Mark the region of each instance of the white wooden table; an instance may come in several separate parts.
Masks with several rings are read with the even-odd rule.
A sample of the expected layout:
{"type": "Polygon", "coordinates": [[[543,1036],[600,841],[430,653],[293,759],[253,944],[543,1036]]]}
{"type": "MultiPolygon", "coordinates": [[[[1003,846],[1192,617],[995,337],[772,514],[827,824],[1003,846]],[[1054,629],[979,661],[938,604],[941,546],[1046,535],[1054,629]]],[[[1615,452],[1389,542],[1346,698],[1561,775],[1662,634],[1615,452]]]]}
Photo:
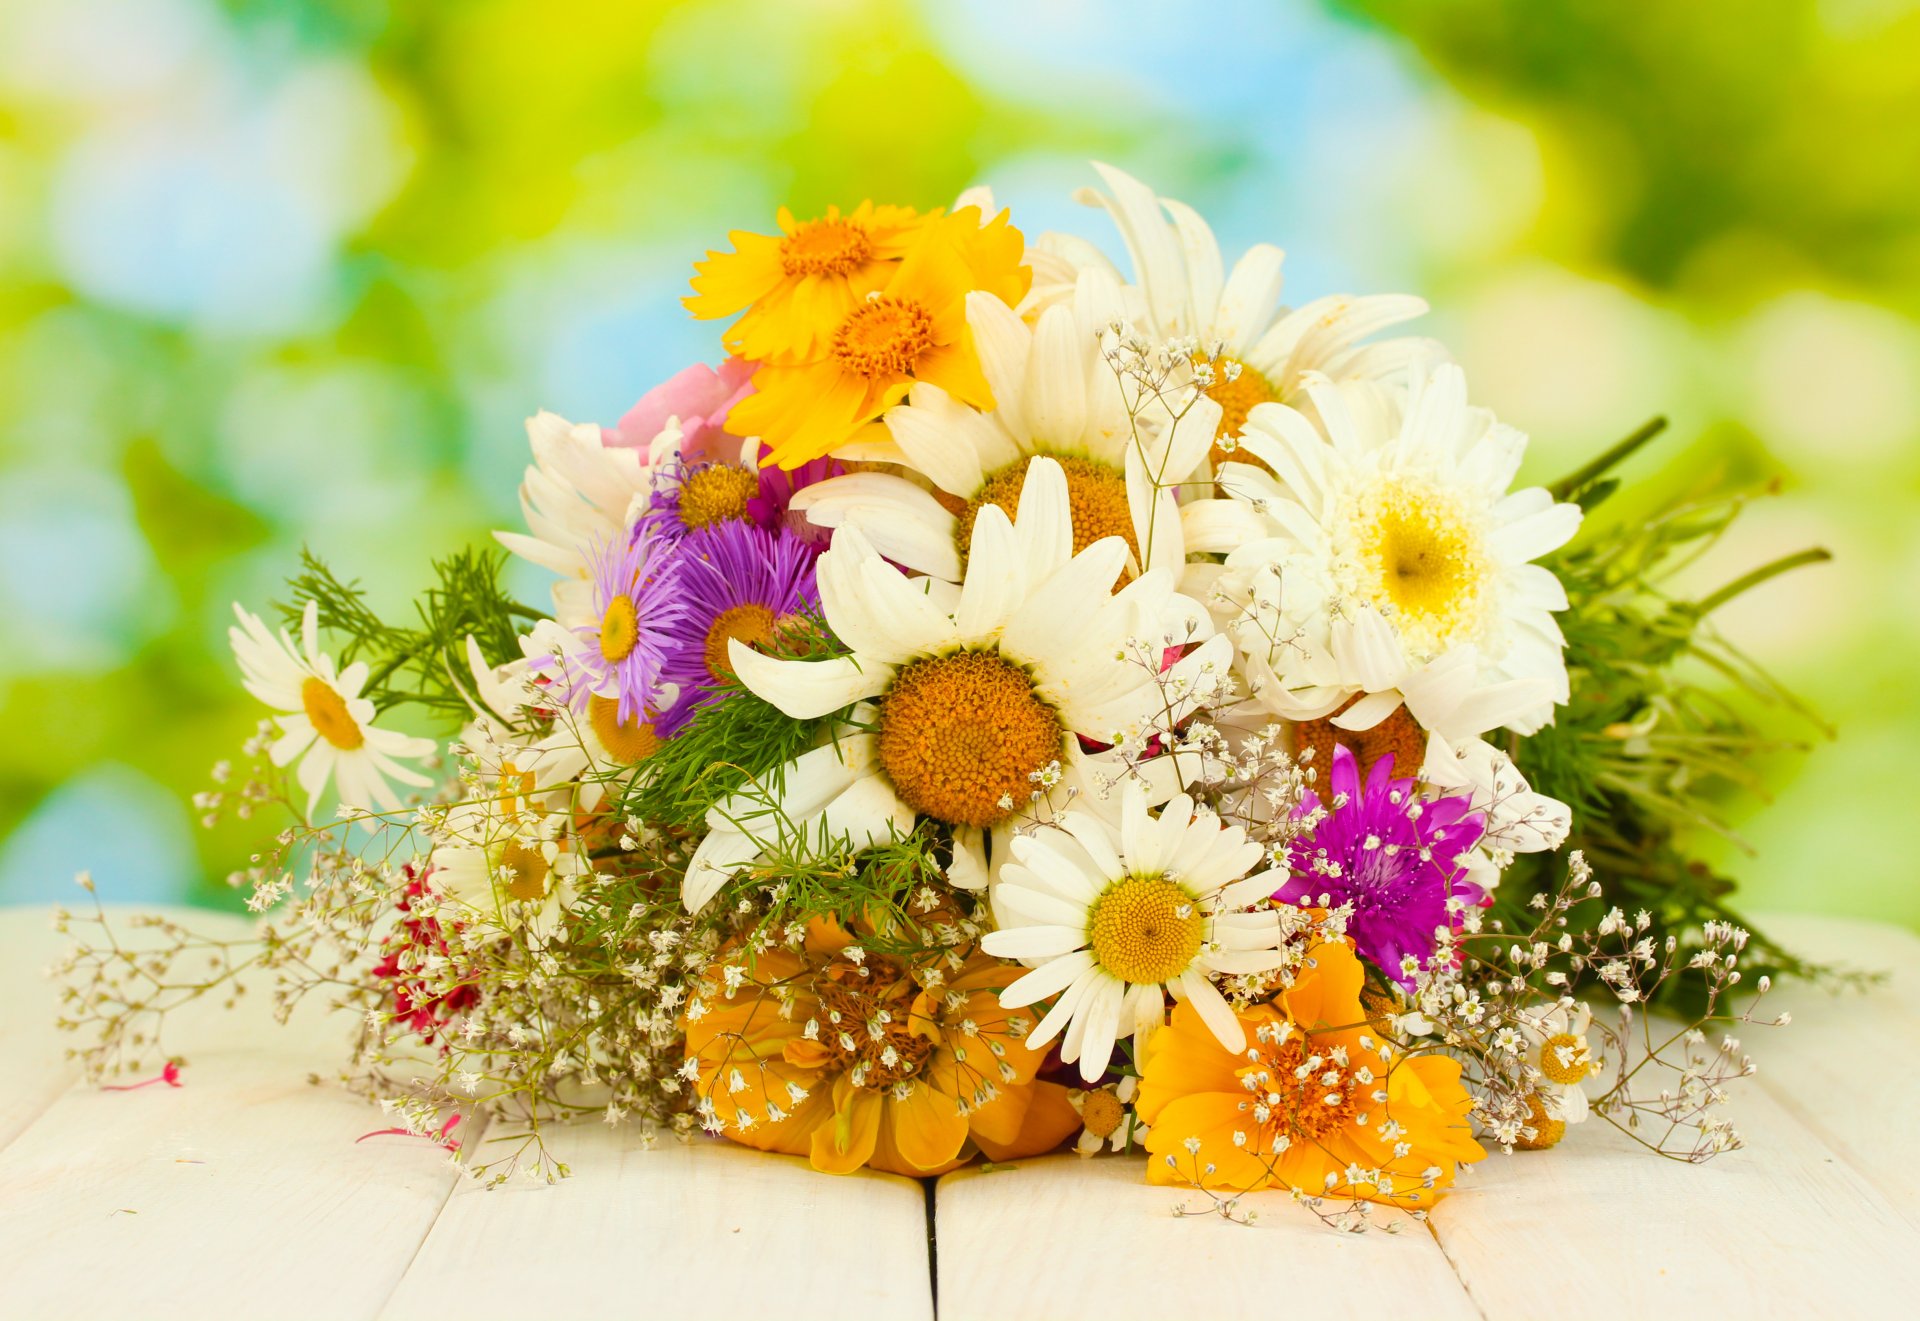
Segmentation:
{"type": "Polygon", "coordinates": [[[51,1025],[52,988],[38,976],[62,946],[42,910],[0,910],[0,1319],[396,1318],[773,1316],[923,1318],[943,1318],[1394,1317],[1837,1317],[1914,1315],[1920,1277],[1920,938],[1885,927],[1801,917],[1771,923],[1809,953],[1894,970],[1889,988],[1840,998],[1799,986],[1775,991],[1796,1025],[1748,1038],[1762,1071],[1736,1102],[1749,1148],[1697,1169],[1638,1153],[1596,1121],[1554,1152],[1490,1157],[1436,1213],[1430,1232],[1340,1236],[1276,1195],[1247,1199],[1261,1214],[1252,1227],[1205,1215],[1175,1219],[1176,1192],[1144,1186],[1137,1162],[1060,1156],[947,1175],[933,1188],[889,1175],[817,1176],[800,1163],[707,1140],[642,1149],[632,1133],[589,1125],[566,1131],[558,1144],[575,1177],[556,1186],[488,1192],[458,1178],[428,1142],[355,1138],[386,1123],[367,1103],[305,1080],[338,1055],[323,1021],[276,1031],[260,1012],[196,1015],[174,1045],[192,1056],[181,1087],[105,1093],[77,1085],[51,1025]]]}

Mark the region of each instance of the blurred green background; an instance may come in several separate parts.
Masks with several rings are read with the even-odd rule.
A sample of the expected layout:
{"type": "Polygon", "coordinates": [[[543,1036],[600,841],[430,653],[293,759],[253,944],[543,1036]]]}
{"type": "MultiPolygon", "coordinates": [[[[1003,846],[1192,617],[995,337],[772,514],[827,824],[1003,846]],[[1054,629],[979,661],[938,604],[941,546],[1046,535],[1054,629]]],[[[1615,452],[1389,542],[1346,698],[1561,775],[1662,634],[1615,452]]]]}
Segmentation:
{"type": "Polygon", "coordinates": [[[0,0],[0,780],[0,903],[62,898],[85,865],[109,898],[235,903],[217,880],[250,849],[242,826],[198,830],[186,800],[255,721],[223,643],[230,600],[269,601],[303,543],[398,607],[423,585],[429,556],[515,521],[524,416],[539,407],[610,422],[646,387],[717,347],[678,307],[691,261],[732,227],[765,227],[778,203],[944,202],[966,184],[989,181],[1028,231],[1071,226],[1114,248],[1105,219],[1068,200],[1098,156],[1201,208],[1231,250],[1265,238],[1287,247],[1290,302],[1337,290],[1421,292],[1483,401],[1535,437],[1529,476],[1549,480],[1657,411],[1675,428],[1634,470],[1681,488],[1724,477],[1782,483],[1699,573],[1702,586],[1812,541],[1839,559],[1777,583],[1724,613],[1727,631],[1823,707],[1843,741],[1782,765],[1779,801],[1743,826],[1755,856],[1719,850],[1757,905],[1879,914],[1920,925],[1920,889],[1884,823],[1902,819],[1920,716],[1912,691],[1920,527],[1920,8],[1909,0],[1308,0],[1169,4],[764,2],[614,5],[502,0],[384,5],[367,0],[0,0]]]}

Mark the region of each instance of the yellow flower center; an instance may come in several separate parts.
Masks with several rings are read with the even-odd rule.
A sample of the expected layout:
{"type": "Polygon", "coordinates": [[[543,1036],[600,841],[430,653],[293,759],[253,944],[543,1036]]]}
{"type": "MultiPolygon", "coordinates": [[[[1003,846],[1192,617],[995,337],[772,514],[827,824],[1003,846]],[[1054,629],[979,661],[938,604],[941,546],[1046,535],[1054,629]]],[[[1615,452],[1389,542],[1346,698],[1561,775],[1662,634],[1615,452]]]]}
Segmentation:
{"type": "Polygon", "coordinates": [[[637,611],[632,598],[621,593],[611,599],[603,615],[600,633],[600,649],[603,656],[609,663],[618,663],[631,654],[639,639],[637,611]]]}
{"type": "Polygon", "coordinates": [[[347,751],[358,749],[365,743],[364,732],[348,712],[346,700],[323,680],[310,676],[302,682],[301,693],[304,712],[318,735],[337,748],[347,751]]]}
{"type": "Polygon", "coordinates": [[[517,815],[525,804],[524,800],[534,792],[536,781],[534,772],[521,772],[514,763],[508,761],[501,764],[496,782],[501,791],[497,800],[504,814],[517,815]]]}
{"type": "Polygon", "coordinates": [[[1202,944],[1206,920],[1195,900],[1182,888],[1161,876],[1127,876],[1111,883],[1096,900],[1089,914],[1087,938],[1098,965],[1112,976],[1133,984],[1158,984],[1173,980],[1189,969],[1202,944]]]}
{"type": "Polygon", "coordinates": [[[1219,442],[1224,438],[1236,437],[1243,429],[1252,410],[1259,404],[1282,401],[1282,393],[1266,376],[1238,359],[1223,357],[1214,361],[1214,383],[1204,392],[1222,407],[1222,413],[1210,457],[1215,466],[1230,459],[1245,462],[1258,462],[1249,455],[1224,448],[1219,442]],[[1238,366],[1238,373],[1229,379],[1229,366],[1238,366]]]}
{"type": "Polygon", "coordinates": [[[872,251],[871,238],[859,224],[845,218],[826,218],[804,222],[780,241],[780,257],[784,273],[790,277],[813,275],[843,277],[853,272],[870,259],[872,251]]]}
{"type": "Polygon", "coordinates": [[[886,1090],[917,1075],[934,1051],[935,1040],[912,1029],[912,1006],[919,989],[897,960],[872,954],[860,963],[838,958],[816,977],[813,988],[821,1006],[815,1030],[825,1053],[824,1067],[835,1072],[847,1071],[854,1086],[872,1090],[886,1090]]]}
{"type": "Polygon", "coordinates": [[[1398,615],[1397,627],[1412,651],[1432,656],[1476,634],[1485,604],[1490,574],[1477,522],[1460,498],[1449,492],[1405,481],[1387,480],[1366,493],[1352,512],[1360,592],[1380,605],[1391,605],[1398,615]]]}
{"type": "MultiPolygon", "coordinates": [[[[1051,456],[1059,463],[1065,475],[1070,505],[1073,550],[1076,555],[1097,541],[1110,536],[1121,537],[1138,560],[1139,551],[1123,472],[1107,464],[1081,456],[1051,456]]],[[[1025,458],[988,476],[976,495],[957,510],[956,543],[964,558],[979,511],[988,504],[997,506],[1012,519],[1015,515],[1031,459],[1025,458]]]]}
{"type": "Polygon", "coordinates": [[[588,707],[589,724],[599,742],[612,759],[622,764],[630,765],[647,757],[657,750],[659,742],[652,725],[637,718],[621,721],[618,715],[619,699],[595,695],[590,697],[588,707]]]}
{"type": "Polygon", "coordinates": [[[1124,1105],[1111,1089],[1101,1088],[1086,1093],[1082,1103],[1081,1116],[1085,1130],[1095,1137],[1104,1139],[1112,1135],[1120,1126],[1125,1117],[1124,1105]]]}
{"type": "Polygon", "coordinates": [[[1235,1072],[1247,1094],[1240,1106],[1260,1128],[1259,1152],[1271,1151],[1273,1137],[1284,1136],[1291,1142],[1318,1144],[1352,1130],[1365,1095],[1380,1083],[1362,1083],[1356,1075],[1361,1067],[1372,1069],[1378,1059],[1357,1054],[1352,1043],[1347,1046],[1344,1063],[1334,1052],[1334,1043],[1322,1042],[1289,1024],[1283,1038],[1270,1031],[1256,1037],[1246,1050],[1246,1063],[1235,1072]]]}
{"type": "Polygon", "coordinates": [[[1559,1143],[1565,1135],[1566,1123],[1550,1114],[1540,1093],[1530,1093],[1527,1099],[1528,1113],[1526,1123],[1535,1130],[1535,1136],[1531,1138],[1521,1135],[1515,1139],[1514,1146],[1524,1150],[1545,1150],[1559,1143]]]}
{"type": "Polygon", "coordinates": [[[752,471],[733,465],[715,464],[697,469],[688,475],[681,487],[680,506],[682,520],[690,530],[726,521],[745,520],[748,515],[748,503],[758,492],[758,478],[752,471]]]}
{"type": "Polygon", "coordinates": [[[709,627],[704,645],[703,658],[709,673],[719,682],[732,681],[734,674],[728,652],[728,643],[736,639],[749,646],[758,646],[772,640],[777,632],[778,622],[770,608],[756,603],[743,603],[721,611],[709,627]]]}
{"type": "Polygon", "coordinates": [[[1061,757],[1065,733],[1057,715],[1035,692],[1026,672],[992,652],[964,652],[918,661],[902,669],[883,698],[878,750],[879,762],[901,799],[916,811],[950,824],[989,827],[999,824],[1028,802],[1035,789],[1033,775],[1061,757]]]}
{"type": "Polygon", "coordinates": [[[497,871],[510,898],[521,901],[538,901],[545,898],[551,869],[543,851],[537,846],[529,846],[517,840],[509,840],[502,849],[497,871]]]}
{"type": "Polygon", "coordinates": [[[847,317],[833,337],[832,351],[835,358],[848,371],[872,379],[910,375],[921,356],[934,346],[934,322],[931,313],[918,301],[874,294],[847,317]]]}
{"type": "Polygon", "coordinates": [[[1565,1032],[1550,1037],[1541,1047],[1539,1063],[1542,1073],[1552,1082],[1563,1085],[1576,1084],[1586,1078],[1593,1069],[1588,1042],[1582,1037],[1565,1032]]]}

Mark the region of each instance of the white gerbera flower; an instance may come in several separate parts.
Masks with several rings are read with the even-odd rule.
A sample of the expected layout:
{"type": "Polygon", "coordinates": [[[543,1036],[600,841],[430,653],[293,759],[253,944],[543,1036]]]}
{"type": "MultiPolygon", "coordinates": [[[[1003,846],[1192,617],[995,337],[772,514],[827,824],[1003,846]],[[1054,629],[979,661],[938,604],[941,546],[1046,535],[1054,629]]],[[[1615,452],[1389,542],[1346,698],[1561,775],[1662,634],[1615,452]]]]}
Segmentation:
{"type": "MultiPolygon", "coordinates": [[[[526,422],[534,462],[525,469],[519,497],[529,534],[495,531],[495,539],[513,554],[561,575],[553,587],[556,619],[565,627],[596,625],[600,618],[593,608],[592,553],[626,534],[634,518],[648,506],[653,490],[653,462],[632,449],[605,445],[600,426],[574,423],[544,410],[526,422]]],[[[656,440],[656,447],[678,445],[678,427],[671,427],[656,440]]]]}
{"type": "Polygon", "coordinates": [[[1124,786],[1118,828],[1100,816],[1076,810],[1064,813],[1058,829],[1013,838],[1014,861],[1005,866],[992,894],[998,929],[982,938],[985,952],[1038,965],[1003,991],[1000,1002],[1011,1010],[1057,996],[1026,1042],[1036,1050],[1063,1032],[1061,1058],[1079,1062],[1081,1077],[1090,1083],[1105,1074],[1118,1039],[1143,1039],[1164,1023],[1166,993],[1192,1004],[1225,1048],[1237,1052],[1246,1046],[1239,1020],[1210,980],[1213,975],[1262,973],[1282,966],[1282,928],[1276,911],[1254,911],[1288,880],[1284,870],[1246,874],[1264,858],[1264,848],[1182,793],[1173,797],[1155,820],[1138,785],[1124,786]]]}
{"type": "Polygon", "coordinates": [[[1581,523],[1578,506],[1556,502],[1543,487],[1509,492],[1526,437],[1467,404],[1464,376],[1449,363],[1418,376],[1402,410],[1371,407],[1373,393],[1340,389],[1321,377],[1307,385],[1326,434],[1293,408],[1273,404],[1258,409],[1241,444],[1265,466],[1229,462],[1221,473],[1221,486],[1263,518],[1270,535],[1233,551],[1213,583],[1211,605],[1226,616],[1251,690],[1265,708],[1293,721],[1319,718],[1360,697],[1336,722],[1349,729],[1368,729],[1399,707],[1427,667],[1440,663],[1445,682],[1432,685],[1433,704],[1450,709],[1448,735],[1462,738],[1502,725],[1525,735],[1542,727],[1569,694],[1562,635],[1553,617],[1568,601],[1553,573],[1530,562],[1570,539],[1581,523]],[[1455,651],[1473,662],[1461,673],[1455,651]]]}
{"type": "MultiPolygon", "coordinates": [[[[1145,332],[1159,340],[1191,336],[1209,353],[1216,346],[1224,359],[1208,392],[1223,405],[1222,437],[1239,436],[1251,409],[1263,402],[1301,403],[1302,386],[1311,373],[1342,381],[1392,380],[1402,376],[1411,358],[1438,350],[1431,340],[1403,338],[1363,344],[1371,334],[1425,313],[1425,301],[1408,295],[1324,296],[1293,311],[1281,306],[1283,251],[1270,244],[1255,244],[1226,272],[1221,250],[1209,226],[1195,211],[1178,201],[1158,198],[1147,185],[1115,168],[1094,163],[1111,193],[1082,189],[1077,199],[1109,211],[1131,258],[1137,292],[1134,311],[1145,332]]],[[[1086,247],[1068,246],[1061,250],[1081,260],[1109,264],[1086,247]]]]}
{"type": "Polygon", "coordinates": [[[374,704],[360,695],[369,673],[366,665],[358,661],[337,672],[332,658],[317,649],[317,605],[309,600],[303,616],[302,643],[298,650],[284,628],[276,637],[257,616],[234,604],[239,626],[228,629],[230,643],[242,671],[245,690],[277,712],[273,718],[282,735],[269,749],[272,762],[283,767],[298,759],[297,781],[309,796],[309,816],[332,778],[342,805],[357,809],[397,811],[403,807],[388,780],[416,787],[428,787],[431,779],[399,764],[399,759],[416,760],[432,754],[435,742],[374,727],[374,704]]]}
{"type": "Polygon", "coordinates": [[[779,839],[816,843],[842,837],[859,846],[908,830],[923,815],[953,827],[956,883],[985,884],[984,832],[994,832],[996,866],[1017,817],[1045,787],[1091,782],[1079,738],[1106,745],[1140,738],[1153,721],[1181,716],[1228,669],[1229,651],[1197,603],[1175,594],[1170,572],[1153,569],[1111,593],[1128,553],[1124,541],[1110,536],[1073,555],[1066,478],[1057,462],[1043,457],[1032,462],[1014,520],[991,504],[975,520],[963,584],[909,577],[882,557],[854,521],[843,527],[817,566],[822,610],[832,631],[853,655],[804,662],[769,658],[735,641],[728,651],[741,683],[795,719],[818,718],[863,702],[850,727],[769,777],[779,793],[758,786],[720,803],[707,814],[710,831],[688,866],[682,901],[698,910],[734,871],[779,839]],[[1164,647],[1208,639],[1160,675],[1154,665],[1164,647]]]}
{"type": "Polygon", "coordinates": [[[568,815],[533,811],[525,799],[509,795],[501,799],[462,804],[448,811],[443,829],[437,832],[429,877],[436,890],[463,909],[463,919],[503,931],[526,929],[545,939],[556,933],[575,896],[578,882],[594,870],[581,845],[572,835],[568,815]]]}
{"type": "Polygon", "coordinates": [[[967,296],[968,322],[995,405],[986,413],[961,404],[936,385],[916,383],[905,402],[884,415],[892,443],[859,446],[859,458],[897,463],[909,476],[867,471],[839,476],[800,490],[792,503],[818,524],[835,528],[854,516],[875,548],[898,564],[956,583],[975,518],[986,504],[1014,511],[1032,458],[1051,456],[1066,473],[1076,551],[1106,536],[1121,537],[1128,547],[1127,572],[1165,565],[1179,572],[1187,553],[1175,491],[1200,471],[1220,417],[1220,405],[1203,397],[1176,418],[1164,401],[1143,401],[1131,417],[1118,374],[1103,355],[1102,332],[1120,313],[1118,282],[1101,272],[1084,272],[1072,300],[1048,307],[1031,326],[989,293],[967,296]]]}

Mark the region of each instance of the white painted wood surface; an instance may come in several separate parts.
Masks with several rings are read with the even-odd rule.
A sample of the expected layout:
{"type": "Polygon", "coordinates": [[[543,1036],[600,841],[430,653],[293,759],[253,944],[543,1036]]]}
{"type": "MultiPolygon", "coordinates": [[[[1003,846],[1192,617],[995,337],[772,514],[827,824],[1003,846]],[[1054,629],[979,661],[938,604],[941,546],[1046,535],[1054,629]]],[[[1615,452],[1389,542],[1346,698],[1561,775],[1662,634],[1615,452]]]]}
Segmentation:
{"type": "MultiPolygon", "coordinates": [[[[12,1321],[75,1317],[328,1318],[751,1315],[925,1318],[934,1313],[923,1186],[890,1176],[820,1177],[800,1163],[707,1141],[642,1148],[631,1132],[591,1124],[562,1131],[555,1143],[576,1174],[561,1186],[488,1192],[458,1180],[428,1143],[355,1137],[386,1124],[365,1102],[304,1080],[335,1063],[337,1023],[276,1030],[254,1011],[193,1016],[175,1044],[192,1058],[182,1087],[103,1093],[77,1086],[50,1025],[53,991],[38,975],[61,947],[41,910],[0,911],[0,1316],[12,1321]]],[[[935,1200],[939,1314],[949,1318],[1242,1316],[1599,1317],[1705,1314],[1744,1317],[1905,1315],[1920,1292],[1920,1052],[1920,939],[1902,931],[1830,919],[1791,918],[1769,924],[1808,955],[1893,971],[1890,986],[1841,998],[1795,985],[1774,991],[1796,1026],[1747,1036],[1762,1074],[1735,1102],[1750,1148],[1696,1169],[1646,1155],[1596,1121],[1553,1152],[1489,1158],[1437,1212],[1432,1232],[1339,1236],[1276,1194],[1247,1200],[1261,1215],[1250,1227],[1203,1213],[1177,1220],[1178,1191],[1144,1186],[1136,1161],[1056,1156],[940,1180],[935,1200]]]]}

